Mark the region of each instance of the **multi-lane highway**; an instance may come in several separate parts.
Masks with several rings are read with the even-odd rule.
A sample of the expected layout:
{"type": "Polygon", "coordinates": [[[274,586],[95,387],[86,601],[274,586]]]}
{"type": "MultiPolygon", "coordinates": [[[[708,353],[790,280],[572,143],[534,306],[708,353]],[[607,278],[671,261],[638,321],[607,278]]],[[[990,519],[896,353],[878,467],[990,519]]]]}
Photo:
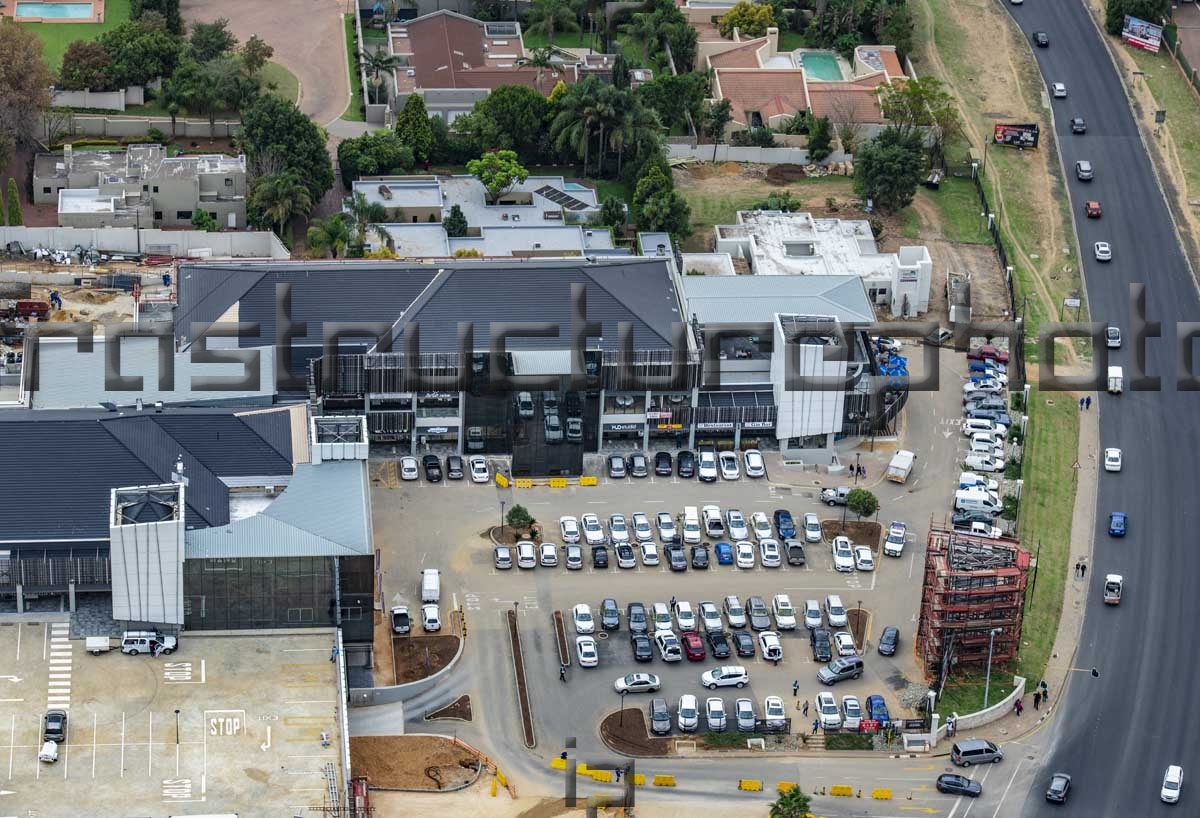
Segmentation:
{"type": "Polygon", "coordinates": [[[1022,816],[1059,815],[1062,808],[1044,801],[1044,789],[1052,771],[1066,771],[1075,778],[1066,811],[1078,815],[1108,816],[1177,814],[1200,809],[1200,791],[1184,791],[1183,804],[1174,808],[1159,802],[1160,785],[1167,764],[1183,764],[1186,778],[1200,776],[1200,749],[1193,732],[1200,721],[1200,661],[1192,638],[1200,615],[1198,526],[1197,493],[1200,447],[1200,395],[1175,391],[1175,323],[1200,320],[1200,300],[1116,70],[1082,0],[1030,0],[1008,8],[1026,35],[1046,31],[1050,47],[1033,49],[1046,83],[1065,82],[1068,98],[1052,100],[1057,136],[1077,224],[1088,296],[1094,320],[1116,324],[1126,332],[1124,348],[1114,351],[1112,363],[1125,367],[1127,381],[1134,352],[1130,331],[1129,284],[1145,283],[1147,319],[1163,322],[1163,340],[1149,340],[1145,357],[1149,374],[1162,376],[1162,391],[1100,397],[1100,444],[1124,449],[1125,465],[1120,474],[1102,474],[1098,493],[1091,595],[1075,666],[1100,668],[1100,678],[1073,672],[1044,765],[1031,787],[1022,816]],[[1099,584],[1107,571],[1125,575],[1126,595],[1120,607],[1107,608],[1100,602],[1099,584]],[[1107,536],[1107,515],[1112,509],[1129,512],[1129,535],[1121,540],[1107,536]],[[1095,167],[1095,180],[1087,184],[1074,178],[1074,163],[1084,158],[1095,167]],[[1111,242],[1114,260],[1101,264],[1091,255],[1095,241],[1111,242]],[[1090,220],[1083,217],[1083,201],[1100,200],[1104,217],[1090,220]],[[1086,117],[1087,134],[1072,135],[1070,119],[1086,117]]]}

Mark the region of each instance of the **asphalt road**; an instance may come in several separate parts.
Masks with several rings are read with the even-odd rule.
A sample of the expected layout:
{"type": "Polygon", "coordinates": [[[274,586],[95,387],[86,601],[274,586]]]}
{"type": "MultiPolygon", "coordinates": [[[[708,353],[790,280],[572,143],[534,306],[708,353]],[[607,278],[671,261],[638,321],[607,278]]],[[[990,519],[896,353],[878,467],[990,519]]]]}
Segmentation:
{"type": "MultiPolygon", "coordinates": [[[[1112,363],[1129,371],[1135,352],[1130,333],[1129,284],[1145,283],[1147,318],[1163,322],[1163,339],[1146,342],[1146,372],[1163,377],[1161,390],[1100,396],[1101,446],[1120,446],[1126,455],[1122,473],[1102,475],[1098,494],[1092,588],[1075,666],[1100,669],[1100,678],[1073,672],[1048,759],[1033,780],[1022,816],[1063,815],[1063,808],[1044,802],[1044,788],[1052,771],[1067,771],[1075,779],[1066,812],[1079,815],[1166,815],[1172,809],[1157,798],[1166,765],[1183,764],[1186,776],[1200,772],[1200,750],[1188,730],[1200,720],[1200,700],[1185,693],[1200,683],[1189,627],[1200,615],[1200,600],[1188,584],[1200,571],[1200,555],[1194,545],[1198,436],[1197,411],[1200,395],[1175,391],[1175,322],[1200,320],[1200,301],[1118,76],[1081,0],[1032,0],[1009,9],[1025,33],[1048,32],[1050,48],[1033,48],[1046,82],[1066,82],[1069,98],[1053,101],[1055,126],[1076,219],[1092,316],[1120,326],[1126,335],[1124,348],[1114,351],[1112,363]],[[1098,588],[1106,571],[1125,575],[1126,595],[1120,607],[1105,609],[1098,588]],[[1120,540],[1107,536],[1107,515],[1114,509],[1130,514],[1129,536],[1120,540]],[[1095,181],[1083,184],[1074,178],[1073,165],[1086,158],[1095,166],[1095,181]],[[1099,264],[1091,255],[1092,243],[1103,240],[1113,244],[1113,261],[1099,264]],[[1105,214],[1098,221],[1082,218],[1083,200],[1100,199],[1105,214]],[[1070,134],[1072,116],[1086,117],[1087,135],[1070,134]]],[[[1184,789],[1184,804],[1200,796],[1184,789]]]]}

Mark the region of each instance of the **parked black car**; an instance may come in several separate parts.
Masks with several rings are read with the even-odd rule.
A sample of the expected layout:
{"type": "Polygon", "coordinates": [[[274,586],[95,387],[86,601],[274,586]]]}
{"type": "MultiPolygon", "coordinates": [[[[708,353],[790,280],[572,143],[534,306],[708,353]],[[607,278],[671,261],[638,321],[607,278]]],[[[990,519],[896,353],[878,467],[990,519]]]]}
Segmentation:
{"type": "Polygon", "coordinates": [[[607,547],[603,545],[596,545],[592,547],[592,560],[594,568],[607,569],[609,562],[607,547]]]}
{"type": "Polygon", "coordinates": [[[731,654],[731,650],[729,642],[724,633],[716,631],[708,631],[706,636],[710,649],[712,657],[716,659],[723,659],[728,658],[731,654]]]}
{"type": "Polygon", "coordinates": [[[756,649],[753,636],[749,633],[743,630],[735,630],[730,633],[736,652],[739,657],[754,657],[756,649]]]}
{"type": "Polygon", "coordinates": [[[823,662],[827,662],[832,661],[832,651],[829,631],[824,629],[819,628],[810,631],[810,642],[814,661],[823,662]]]}
{"type": "Polygon", "coordinates": [[[671,476],[673,472],[673,460],[670,452],[660,451],[654,455],[654,471],[656,476],[671,476]]]}
{"type": "Polygon", "coordinates": [[[436,455],[429,454],[422,457],[422,462],[427,482],[441,482],[443,475],[441,461],[436,455]]]}
{"type": "Polygon", "coordinates": [[[883,629],[878,645],[878,652],[882,655],[890,656],[895,654],[897,650],[899,642],[899,632],[897,627],[893,626],[888,626],[883,629]]]}
{"type": "Polygon", "coordinates": [[[710,566],[709,551],[706,545],[693,545],[691,548],[691,564],[694,569],[706,569],[710,566]]]}
{"type": "Polygon", "coordinates": [[[454,454],[446,457],[446,475],[448,479],[456,480],[460,480],[464,478],[464,464],[463,459],[460,455],[454,454]]]}
{"type": "Polygon", "coordinates": [[[635,452],[628,457],[628,467],[630,475],[636,478],[647,477],[649,474],[649,464],[644,453],[640,452],[635,452]]]}
{"type": "Polygon", "coordinates": [[[627,605],[627,625],[632,633],[647,633],[648,627],[647,613],[643,603],[632,602],[627,605]]]}
{"type": "Polygon", "coordinates": [[[664,550],[667,558],[669,568],[673,571],[687,571],[688,562],[682,545],[673,543],[666,546],[664,550]]]}
{"type": "Polygon", "coordinates": [[[696,457],[694,453],[687,450],[682,450],[676,456],[676,472],[679,477],[684,478],[694,478],[696,473],[696,457]]]}
{"type": "Polygon", "coordinates": [[[600,614],[601,626],[603,630],[615,630],[619,628],[619,609],[616,600],[611,598],[607,598],[602,601],[599,612],[600,614]]]}
{"type": "Polygon", "coordinates": [[[649,662],[653,660],[653,646],[650,637],[644,633],[632,633],[630,639],[631,645],[635,661],[642,662],[649,662]]]}
{"type": "Polygon", "coordinates": [[[950,794],[963,795],[970,797],[978,797],[982,792],[981,784],[965,776],[951,773],[939,775],[936,785],[938,792],[950,794]]]}

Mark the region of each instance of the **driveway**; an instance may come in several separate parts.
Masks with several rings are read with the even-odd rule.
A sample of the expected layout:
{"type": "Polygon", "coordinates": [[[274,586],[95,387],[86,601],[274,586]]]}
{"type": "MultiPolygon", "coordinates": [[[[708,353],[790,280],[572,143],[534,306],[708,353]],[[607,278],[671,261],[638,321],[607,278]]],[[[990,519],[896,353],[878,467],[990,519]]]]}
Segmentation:
{"type": "Polygon", "coordinates": [[[277,3],[248,3],[243,0],[182,0],[181,10],[186,22],[210,22],[222,17],[228,19],[230,29],[242,44],[256,33],[275,49],[274,60],[293,72],[300,81],[300,109],[320,125],[325,126],[339,118],[349,103],[349,83],[342,22],[343,5],[331,0],[283,0],[277,3]]]}

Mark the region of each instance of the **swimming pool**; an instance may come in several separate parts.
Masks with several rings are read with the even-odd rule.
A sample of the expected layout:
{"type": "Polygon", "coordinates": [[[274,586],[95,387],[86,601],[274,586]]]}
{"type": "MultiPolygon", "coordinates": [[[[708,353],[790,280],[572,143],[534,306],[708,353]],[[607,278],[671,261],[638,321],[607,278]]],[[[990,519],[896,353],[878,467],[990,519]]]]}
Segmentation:
{"type": "Polygon", "coordinates": [[[564,190],[584,191],[592,189],[580,183],[572,182],[564,182],[562,186],[564,190]]]}
{"type": "Polygon", "coordinates": [[[800,58],[803,67],[810,77],[817,80],[830,81],[841,81],[843,77],[842,72],[835,55],[829,52],[819,52],[811,51],[801,53],[800,58]]]}
{"type": "Polygon", "coordinates": [[[89,2],[71,2],[67,3],[53,2],[17,2],[15,14],[16,18],[70,19],[91,20],[94,15],[93,4],[89,2]]]}

